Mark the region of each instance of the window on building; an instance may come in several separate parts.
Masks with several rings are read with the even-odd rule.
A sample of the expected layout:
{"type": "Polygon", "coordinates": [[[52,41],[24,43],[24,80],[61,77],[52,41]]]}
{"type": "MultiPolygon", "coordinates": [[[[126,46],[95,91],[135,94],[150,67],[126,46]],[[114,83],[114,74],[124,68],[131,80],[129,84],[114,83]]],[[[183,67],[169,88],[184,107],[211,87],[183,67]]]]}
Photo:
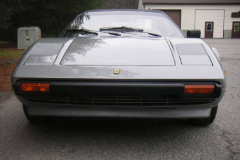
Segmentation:
{"type": "Polygon", "coordinates": [[[237,31],[239,31],[239,23],[234,23],[234,32],[237,31]]]}
{"type": "Polygon", "coordinates": [[[207,23],[207,31],[212,31],[212,23],[207,23]]]}

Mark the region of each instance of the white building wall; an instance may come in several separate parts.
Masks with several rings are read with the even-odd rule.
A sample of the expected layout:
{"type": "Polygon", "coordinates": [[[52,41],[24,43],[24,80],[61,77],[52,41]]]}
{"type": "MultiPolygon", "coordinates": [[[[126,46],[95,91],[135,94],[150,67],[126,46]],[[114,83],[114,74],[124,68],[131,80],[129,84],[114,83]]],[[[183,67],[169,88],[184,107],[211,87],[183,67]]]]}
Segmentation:
{"type": "Polygon", "coordinates": [[[236,5],[234,6],[227,6],[225,10],[225,16],[224,29],[227,30],[232,30],[232,22],[235,21],[240,21],[240,18],[232,18],[231,16],[232,12],[239,12],[240,10],[240,5],[236,5]]]}
{"type": "MultiPolygon", "coordinates": [[[[196,26],[196,10],[223,10],[224,12],[224,18],[222,26],[223,30],[228,30],[228,31],[232,30],[232,22],[235,21],[240,21],[240,18],[232,18],[231,16],[232,12],[239,12],[240,10],[240,5],[168,5],[150,4],[147,4],[143,5],[144,9],[152,9],[150,10],[159,9],[168,10],[166,9],[173,10],[181,10],[181,28],[182,30],[197,29],[196,26]]],[[[215,38],[223,38],[223,35],[219,37],[219,35],[215,38]]],[[[209,13],[210,15],[208,16],[211,16],[211,13],[209,13]]]]}
{"type": "Polygon", "coordinates": [[[205,36],[205,22],[214,22],[213,37],[214,38],[223,38],[224,22],[224,11],[226,10],[208,10],[205,9],[201,10],[196,10],[195,30],[196,29],[202,30],[201,31],[201,38],[204,38],[205,36]]]}

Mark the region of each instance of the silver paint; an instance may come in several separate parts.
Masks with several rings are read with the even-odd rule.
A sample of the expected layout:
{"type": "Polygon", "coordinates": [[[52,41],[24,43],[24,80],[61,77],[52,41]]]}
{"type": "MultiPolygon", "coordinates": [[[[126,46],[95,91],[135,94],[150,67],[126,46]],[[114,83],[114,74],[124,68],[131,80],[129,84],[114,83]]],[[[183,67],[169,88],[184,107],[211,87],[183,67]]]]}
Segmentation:
{"type": "Polygon", "coordinates": [[[116,37],[112,38],[90,38],[84,37],[86,38],[78,38],[74,40],[67,50],[65,55],[62,60],[61,65],[70,65],[93,66],[164,66],[168,65],[170,66],[175,65],[171,51],[168,46],[168,45],[163,38],[154,39],[156,38],[125,38],[127,37],[121,38],[116,37]]]}
{"type": "MultiPolygon", "coordinates": [[[[31,102],[26,101],[19,97],[18,98],[22,103],[27,104],[30,112],[35,115],[39,114],[44,115],[75,116],[73,115],[83,116],[83,114],[94,116],[101,113],[101,116],[124,116],[124,114],[134,117],[163,117],[167,115],[166,117],[208,117],[210,112],[210,108],[216,106],[222,98],[226,89],[226,80],[225,75],[218,58],[216,54],[205,42],[200,39],[188,39],[181,36],[178,38],[143,36],[138,36],[129,34],[129,36],[94,36],[74,38],[44,38],[40,40],[28,49],[24,54],[22,58],[19,62],[12,75],[12,85],[16,84],[19,80],[24,79],[39,80],[37,79],[64,80],[109,80],[154,81],[171,82],[169,81],[180,82],[217,82],[223,87],[221,95],[213,103],[194,106],[182,106],[187,110],[175,111],[172,110],[155,113],[148,111],[144,113],[139,110],[138,113],[109,111],[105,111],[101,112],[88,110],[83,112],[79,108],[75,114],[76,109],[67,109],[73,105],[69,105],[54,111],[50,104],[44,104],[31,102]],[[45,45],[46,54],[38,51],[40,45],[45,45]],[[121,74],[113,74],[114,69],[119,69],[121,74]],[[54,48],[52,53],[47,52],[53,48],[54,48]],[[199,49],[192,54],[197,47],[199,49]],[[107,55],[104,59],[102,55],[107,55]]],[[[156,12],[154,11],[136,11],[139,12],[156,12]]],[[[59,105],[53,104],[51,105],[56,107],[59,105]]],[[[180,109],[179,106],[173,106],[180,109]]]]}

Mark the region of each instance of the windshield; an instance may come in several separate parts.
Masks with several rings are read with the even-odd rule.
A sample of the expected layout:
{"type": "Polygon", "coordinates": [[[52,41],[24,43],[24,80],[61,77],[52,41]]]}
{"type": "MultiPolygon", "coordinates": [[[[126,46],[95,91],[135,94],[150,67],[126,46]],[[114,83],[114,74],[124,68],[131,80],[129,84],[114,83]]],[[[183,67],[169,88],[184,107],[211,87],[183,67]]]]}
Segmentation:
{"type": "MultiPolygon", "coordinates": [[[[165,15],[160,12],[150,12],[128,11],[107,11],[105,12],[86,12],[77,16],[74,20],[60,36],[63,37],[68,37],[67,31],[72,30],[85,29],[97,32],[102,31],[101,29],[104,28],[110,28],[123,27],[143,29],[144,32],[147,32],[161,35],[167,37],[174,37],[183,38],[183,36],[181,32],[172,21],[168,19],[165,15]]],[[[117,30],[112,30],[115,31],[117,30]]]]}

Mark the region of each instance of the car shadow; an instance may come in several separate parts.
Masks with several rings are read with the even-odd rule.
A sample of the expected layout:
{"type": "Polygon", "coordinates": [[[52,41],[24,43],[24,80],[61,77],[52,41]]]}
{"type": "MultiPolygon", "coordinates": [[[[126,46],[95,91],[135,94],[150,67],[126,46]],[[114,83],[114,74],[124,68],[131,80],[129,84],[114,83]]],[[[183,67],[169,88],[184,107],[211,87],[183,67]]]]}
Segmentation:
{"type": "Polygon", "coordinates": [[[166,141],[171,141],[176,138],[185,136],[185,134],[191,134],[191,132],[195,132],[198,130],[207,130],[209,127],[205,127],[195,126],[188,123],[187,124],[187,120],[181,119],[149,119],[111,118],[54,118],[49,121],[36,124],[28,123],[25,128],[30,131],[28,132],[40,136],[45,135],[45,138],[50,139],[56,139],[60,140],[64,137],[71,141],[80,141],[83,139],[88,140],[89,143],[93,143],[92,139],[93,137],[98,141],[102,141],[106,143],[107,141],[111,142],[118,141],[119,144],[122,141],[126,142],[126,143],[134,141],[135,143],[139,143],[135,140],[141,141],[144,139],[145,143],[146,142],[157,140],[166,141]]]}
{"type": "Polygon", "coordinates": [[[19,149],[14,154],[27,153],[30,151],[31,156],[47,156],[51,155],[55,157],[59,156],[63,159],[71,159],[74,157],[80,159],[151,159],[151,157],[163,157],[165,160],[170,154],[178,158],[178,153],[184,153],[187,151],[191,151],[194,145],[203,143],[202,141],[204,138],[205,143],[214,137],[208,136],[216,130],[212,125],[208,127],[200,127],[189,125],[186,120],[180,119],[133,119],[99,118],[57,118],[48,122],[33,124],[24,119],[19,123],[24,123],[26,124],[19,127],[12,137],[18,142],[14,147],[19,149]]]}

